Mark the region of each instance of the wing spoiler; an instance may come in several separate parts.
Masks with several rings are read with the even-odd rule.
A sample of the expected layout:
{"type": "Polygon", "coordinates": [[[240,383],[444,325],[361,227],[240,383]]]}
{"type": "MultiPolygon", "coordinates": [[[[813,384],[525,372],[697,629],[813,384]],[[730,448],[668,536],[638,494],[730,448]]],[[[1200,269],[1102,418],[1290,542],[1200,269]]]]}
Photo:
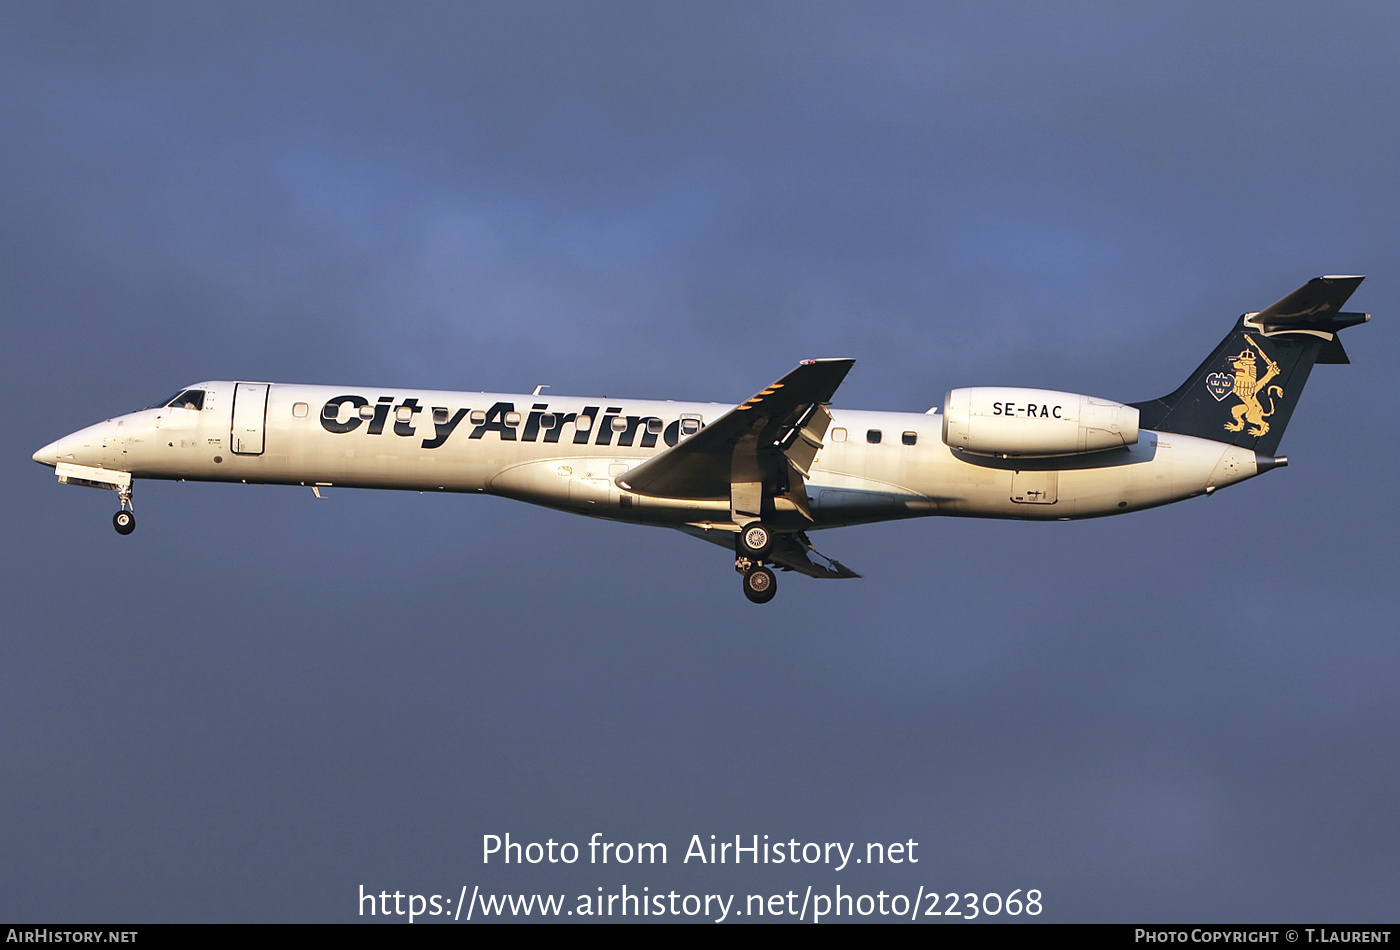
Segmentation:
{"type": "MultiPolygon", "coordinates": [[[[732,485],[760,483],[770,492],[801,486],[820,447],[832,417],[825,407],[854,363],[852,359],[804,360],[797,368],[688,438],[618,477],[615,483],[625,490],[651,496],[699,499],[730,498],[732,485]]],[[[805,490],[797,505],[805,510],[805,490]]]]}

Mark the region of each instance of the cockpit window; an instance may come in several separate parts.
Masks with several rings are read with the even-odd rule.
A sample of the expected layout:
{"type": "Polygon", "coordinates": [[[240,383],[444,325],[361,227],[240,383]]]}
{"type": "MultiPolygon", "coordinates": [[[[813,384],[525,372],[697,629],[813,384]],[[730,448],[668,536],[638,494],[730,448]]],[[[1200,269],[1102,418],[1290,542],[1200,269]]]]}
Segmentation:
{"type": "Polygon", "coordinates": [[[175,408],[183,408],[195,410],[202,410],[205,391],[197,389],[191,389],[183,392],[174,399],[170,405],[175,408]]]}
{"type": "Polygon", "coordinates": [[[166,397],[146,407],[148,409],[155,409],[165,407],[173,402],[182,392],[182,391],[166,397]]]}
{"type": "Polygon", "coordinates": [[[205,391],[198,389],[190,389],[181,391],[147,407],[151,409],[167,407],[176,408],[185,408],[197,410],[202,410],[205,391]]]}

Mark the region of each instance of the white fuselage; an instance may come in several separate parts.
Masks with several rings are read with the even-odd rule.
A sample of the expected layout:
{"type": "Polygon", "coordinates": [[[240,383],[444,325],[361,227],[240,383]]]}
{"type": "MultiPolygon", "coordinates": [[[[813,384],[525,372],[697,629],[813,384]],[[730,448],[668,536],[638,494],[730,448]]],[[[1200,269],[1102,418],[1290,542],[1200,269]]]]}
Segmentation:
{"type": "MultiPolygon", "coordinates": [[[[734,528],[730,498],[678,499],[636,494],[619,488],[617,478],[733,408],[723,404],[625,399],[222,382],[198,384],[206,395],[199,410],[169,406],[129,413],[81,430],[42,448],[34,457],[45,464],[85,466],[147,478],[487,493],[599,517],[647,524],[734,528]]],[[[1259,471],[1254,452],[1207,439],[1143,430],[1135,444],[1111,450],[1035,459],[971,455],[944,444],[942,414],[832,410],[832,422],[808,475],[811,522],[794,507],[778,505],[776,520],[792,529],[829,527],[925,515],[949,515],[1049,520],[1100,516],[1170,503],[1252,477],[1259,471]]]]}

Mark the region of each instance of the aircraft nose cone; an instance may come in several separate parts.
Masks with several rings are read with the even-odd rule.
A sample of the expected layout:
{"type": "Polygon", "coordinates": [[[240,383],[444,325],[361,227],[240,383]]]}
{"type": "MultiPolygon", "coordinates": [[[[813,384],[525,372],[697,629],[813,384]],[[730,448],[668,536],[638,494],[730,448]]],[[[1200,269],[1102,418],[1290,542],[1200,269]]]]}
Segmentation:
{"type": "Polygon", "coordinates": [[[59,443],[63,440],[56,440],[41,448],[32,455],[34,461],[51,467],[55,466],[57,461],[59,443]]]}

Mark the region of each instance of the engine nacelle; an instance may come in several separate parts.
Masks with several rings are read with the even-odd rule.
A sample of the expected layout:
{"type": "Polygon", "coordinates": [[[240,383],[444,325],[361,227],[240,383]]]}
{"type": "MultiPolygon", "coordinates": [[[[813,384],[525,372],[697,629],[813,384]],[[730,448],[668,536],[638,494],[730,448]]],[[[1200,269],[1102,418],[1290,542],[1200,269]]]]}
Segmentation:
{"type": "Polygon", "coordinates": [[[1139,410],[1111,401],[1084,395],[1024,388],[976,387],[951,390],[945,397],[943,439],[948,446],[975,454],[1018,456],[1055,456],[1103,451],[1137,443],[1139,432],[1139,410]]]}

